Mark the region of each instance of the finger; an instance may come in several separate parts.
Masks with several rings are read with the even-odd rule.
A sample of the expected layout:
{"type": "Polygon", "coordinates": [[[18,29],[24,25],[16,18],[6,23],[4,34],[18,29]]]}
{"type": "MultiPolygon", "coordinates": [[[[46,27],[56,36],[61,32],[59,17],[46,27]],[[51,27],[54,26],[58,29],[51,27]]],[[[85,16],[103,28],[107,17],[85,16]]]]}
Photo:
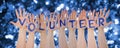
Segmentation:
{"type": "Polygon", "coordinates": [[[29,17],[31,18],[29,18],[31,23],[32,19],[32,15],[31,12],[29,17]]]}
{"type": "Polygon", "coordinates": [[[32,21],[32,15],[31,12],[29,17],[31,17],[29,19],[31,23],[32,21]]]}
{"type": "Polygon", "coordinates": [[[34,22],[35,24],[34,18],[34,14],[32,14],[32,22],[34,22]]]}
{"type": "Polygon", "coordinates": [[[60,14],[57,14],[57,20],[60,20],[61,16],[60,18],[60,14]]]}
{"type": "Polygon", "coordinates": [[[44,15],[42,14],[40,14],[40,22],[43,22],[44,20],[44,15]]]}
{"type": "Polygon", "coordinates": [[[81,12],[78,16],[78,19],[81,19],[82,10],[81,12]]]}
{"type": "Polygon", "coordinates": [[[94,15],[91,14],[93,14],[92,11],[89,11],[88,16],[89,19],[94,19],[94,15]]]}
{"type": "Polygon", "coordinates": [[[11,23],[16,26],[17,24],[15,22],[11,21],[10,23],[11,23]]]}
{"type": "Polygon", "coordinates": [[[26,15],[25,8],[24,10],[23,8],[23,13],[22,11],[24,18],[26,15]]]}
{"type": "Polygon", "coordinates": [[[94,18],[95,10],[93,10],[92,14],[92,18],[93,16],[94,18]]]}
{"type": "Polygon", "coordinates": [[[47,15],[46,19],[47,23],[49,21],[48,17],[47,15]]]}
{"type": "Polygon", "coordinates": [[[102,9],[100,9],[100,17],[104,17],[103,14],[102,9]]]}
{"type": "Polygon", "coordinates": [[[62,9],[61,16],[64,16],[65,11],[63,10],[62,9]]]}
{"type": "Polygon", "coordinates": [[[112,22],[112,21],[108,23],[105,23],[105,26],[107,26],[113,23],[112,22]]]}
{"type": "Polygon", "coordinates": [[[17,9],[15,10],[17,18],[19,18],[18,12],[17,9]]]}
{"type": "Polygon", "coordinates": [[[69,18],[68,17],[68,12],[69,11],[65,10],[65,19],[69,18]]]}
{"type": "Polygon", "coordinates": [[[76,12],[77,11],[73,10],[72,17],[72,19],[75,19],[76,17],[76,12]]]}
{"type": "Polygon", "coordinates": [[[106,8],[104,8],[103,12],[105,15],[106,9],[106,8]]]}
{"type": "Polygon", "coordinates": [[[99,16],[98,15],[99,13],[97,11],[95,18],[95,20],[97,20],[99,16]]]}
{"type": "Polygon", "coordinates": [[[108,10],[105,16],[106,19],[109,15],[110,10],[108,10]]]}
{"type": "Polygon", "coordinates": [[[72,11],[69,17],[69,19],[73,19],[72,18],[73,11],[72,11]]]}
{"type": "Polygon", "coordinates": [[[19,9],[20,17],[22,16],[22,9],[21,8],[19,9]]]}
{"type": "Polygon", "coordinates": [[[86,18],[86,12],[87,11],[83,10],[81,12],[81,17],[79,18],[84,19],[86,18]]]}
{"type": "Polygon", "coordinates": [[[50,19],[52,22],[54,17],[53,14],[55,13],[51,13],[50,15],[50,19]]]}

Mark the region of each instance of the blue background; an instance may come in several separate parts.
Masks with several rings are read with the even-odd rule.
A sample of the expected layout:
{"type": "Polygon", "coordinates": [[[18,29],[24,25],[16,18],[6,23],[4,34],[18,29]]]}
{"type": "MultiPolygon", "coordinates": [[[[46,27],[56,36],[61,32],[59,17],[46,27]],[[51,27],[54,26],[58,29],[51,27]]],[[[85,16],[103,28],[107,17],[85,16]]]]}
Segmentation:
{"type": "MultiPolygon", "coordinates": [[[[109,48],[120,48],[120,22],[119,24],[120,18],[120,0],[0,0],[0,48],[15,48],[17,42],[18,36],[18,32],[19,28],[11,24],[10,21],[12,21],[16,22],[17,20],[15,13],[15,9],[21,8],[25,8],[27,12],[33,13],[35,15],[42,13],[45,13],[43,14],[47,15],[51,12],[56,12],[60,13],[61,10],[65,9],[69,11],[70,13],[73,10],[77,11],[77,13],[80,13],[81,10],[84,9],[88,11],[90,10],[94,10],[99,11],[101,9],[105,8],[110,9],[110,13],[108,19],[107,18],[108,23],[110,21],[114,22],[112,24],[104,29],[105,30],[105,34],[109,48]]],[[[40,39],[40,35],[37,31],[35,34],[35,48],[38,48],[39,47],[40,39]]],[[[58,35],[56,30],[54,33],[54,39],[56,47],[57,48],[58,48],[58,35]]],[[[95,31],[96,36],[95,34],[96,39],[97,41],[97,31],[95,31]]],[[[66,36],[68,36],[68,30],[66,30],[66,36]]],[[[76,34],[77,36],[77,32],[76,30],[76,34]]],[[[28,33],[27,34],[28,36],[28,33]]]]}

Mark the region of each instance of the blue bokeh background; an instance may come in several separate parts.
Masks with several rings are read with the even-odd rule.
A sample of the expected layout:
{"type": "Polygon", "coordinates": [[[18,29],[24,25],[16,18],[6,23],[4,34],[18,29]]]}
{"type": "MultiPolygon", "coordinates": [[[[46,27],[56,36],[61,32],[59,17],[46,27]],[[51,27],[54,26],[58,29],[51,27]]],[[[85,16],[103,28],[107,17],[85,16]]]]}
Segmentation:
{"type": "MultiPolygon", "coordinates": [[[[21,8],[25,8],[27,12],[33,13],[35,15],[39,14],[43,12],[46,16],[47,15],[51,12],[58,12],[58,14],[61,10],[65,9],[69,11],[70,13],[72,10],[76,10],[78,13],[83,9],[84,9],[88,11],[89,10],[94,10],[99,11],[101,9],[105,8],[110,9],[110,13],[108,19],[107,18],[108,22],[110,21],[114,22],[112,24],[104,29],[106,38],[107,39],[107,43],[109,47],[110,48],[120,48],[120,22],[119,24],[120,18],[120,0],[0,0],[0,48],[15,48],[17,42],[18,36],[18,32],[19,28],[11,24],[10,21],[12,21],[16,22],[17,20],[15,13],[15,9],[21,8]]],[[[38,48],[40,43],[40,33],[36,32],[35,35],[35,45],[34,45],[35,47],[33,48],[38,48]]],[[[58,48],[58,38],[57,31],[58,33],[57,29],[54,33],[54,39],[56,47],[57,48],[58,48]]],[[[68,32],[66,29],[66,36],[68,36],[68,32]]],[[[97,30],[95,33],[96,35],[95,35],[97,39],[97,30]]],[[[77,35],[77,30],[76,33],[77,35]]]]}

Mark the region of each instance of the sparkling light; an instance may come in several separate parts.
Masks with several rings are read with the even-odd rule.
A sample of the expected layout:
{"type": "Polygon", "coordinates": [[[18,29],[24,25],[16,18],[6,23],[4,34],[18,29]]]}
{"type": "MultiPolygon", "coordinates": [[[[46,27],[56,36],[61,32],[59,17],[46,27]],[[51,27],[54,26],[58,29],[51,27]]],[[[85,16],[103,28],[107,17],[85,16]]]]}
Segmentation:
{"type": "Polygon", "coordinates": [[[38,1],[36,0],[33,0],[37,5],[38,1]]]}
{"type": "Polygon", "coordinates": [[[118,32],[114,32],[114,35],[118,35],[118,32]]]}
{"type": "Polygon", "coordinates": [[[115,24],[119,24],[119,20],[117,19],[113,20],[115,21],[115,24]]]}
{"type": "Polygon", "coordinates": [[[105,29],[104,27],[104,32],[108,32],[109,28],[107,26],[105,29]]]}
{"type": "Polygon", "coordinates": [[[49,1],[46,1],[45,4],[48,5],[50,4],[49,1]]]}
{"type": "Polygon", "coordinates": [[[63,7],[64,9],[64,4],[60,4],[57,8],[57,11],[60,11],[63,7]]]}
{"type": "Polygon", "coordinates": [[[13,40],[14,36],[10,34],[5,36],[6,39],[10,39],[13,40]]]}
{"type": "Polygon", "coordinates": [[[120,4],[118,4],[117,7],[118,9],[120,6],[120,4]]]}
{"type": "Polygon", "coordinates": [[[114,42],[114,40],[109,40],[108,39],[107,44],[113,44],[114,42]]]}
{"type": "Polygon", "coordinates": [[[69,10],[69,7],[67,5],[66,10],[69,10]]]}

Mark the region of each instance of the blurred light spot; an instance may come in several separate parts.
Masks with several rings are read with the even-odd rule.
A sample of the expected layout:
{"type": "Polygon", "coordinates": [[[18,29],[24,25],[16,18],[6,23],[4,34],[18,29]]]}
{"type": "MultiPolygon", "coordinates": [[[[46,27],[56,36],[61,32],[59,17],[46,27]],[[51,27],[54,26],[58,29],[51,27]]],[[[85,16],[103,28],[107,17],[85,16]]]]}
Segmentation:
{"type": "Polygon", "coordinates": [[[118,45],[115,45],[115,48],[118,48],[118,45]]]}
{"type": "Polygon", "coordinates": [[[106,27],[104,28],[104,32],[106,32],[110,29],[107,27],[106,27]]]}
{"type": "Polygon", "coordinates": [[[115,42],[113,40],[109,40],[108,39],[107,44],[113,44],[115,42]]]}
{"type": "Polygon", "coordinates": [[[54,40],[57,41],[57,38],[55,36],[54,40]]]}
{"type": "Polygon", "coordinates": [[[113,20],[115,21],[115,24],[119,24],[119,20],[117,19],[113,20]]]}
{"type": "Polygon", "coordinates": [[[60,11],[63,7],[64,9],[64,4],[60,4],[57,8],[57,11],[60,11]]]}
{"type": "Polygon", "coordinates": [[[9,35],[4,36],[6,37],[4,38],[9,39],[13,40],[14,36],[9,34],[9,35]]]}
{"type": "Polygon", "coordinates": [[[83,6],[87,3],[84,2],[83,4],[82,2],[82,6],[83,6]]]}
{"type": "Polygon", "coordinates": [[[120,41],[120,37],[118,40],[120,41]]]}
{"type": "Polygon", "coordinates": [[[43,10],[41,7],[40,11],[42,12],[43,10]]]}
{"type": "Polygon", "coordinates": [[[60,11],[62,9],[59,7],[57,7],[57,10],[60,11]]]}
{"type": "Polygon", "coordinates": [[[38,1],[36,0],[33,0],[37,5],[38,1]]]}
{"type": "Polygon", "coordinates": [[[70,3],[74,3],[74,1],[72,1],[74,0],[70,1],[70,3]]]}
{"type": "Polygon", "coordinates": [[[61,4],[60,7],[63,8],[64,6],[64,4],[61,4]]]}
{"type": "Polygon", "coordinates": [[[97,36],[98,36],[98,30],[95,30],[94,35],[97,36]]]}
{"type": "Polygon", "coordinates": [[[65,30],[68,30],[66,27],[65,30]]]}
{"type": "Polygon", "coordinates": [[[110,30],[114,28],[113,27],[109,27],[110,30]]]}
{"type": "Polygon", "coordinates": [[[114,35],[118,35],[118,32],[114,32],[114,35]]]}
{"type": "Polygon", "coordinates": [[[66,10],[69,10],[69,7],[67,5],[66,10]]]}
{"type": "Polygon", "coordinates": [[[77,10],[77,13],[80,13],[80,10],[77,10]]]}
{"type": "Polygon", "coordinates": [[[94,32],[94,35],[97,36],[97,34],[98,33],[94,32]]]}
{"type": "Polygon", "coordinates": [[[120,4],[118,4],[117,7],[118,9],[120,6],[120,4]]]}
{"type": "Polygon", "coordinates": [[[37,45],[37,44],[34,43],[34,48],[39,48],[37,45]]]}
{"type": "Polygon", "coordinates": [[[57,31],[56,30],[54,31],[53,32],[54,37],[56,34],[57,36],[57,31]]]}
{"type": "Polygon", "coordinates": [[[48,5],[49,5],[49,1],[46,1],[45,4],[48,5]]]}

